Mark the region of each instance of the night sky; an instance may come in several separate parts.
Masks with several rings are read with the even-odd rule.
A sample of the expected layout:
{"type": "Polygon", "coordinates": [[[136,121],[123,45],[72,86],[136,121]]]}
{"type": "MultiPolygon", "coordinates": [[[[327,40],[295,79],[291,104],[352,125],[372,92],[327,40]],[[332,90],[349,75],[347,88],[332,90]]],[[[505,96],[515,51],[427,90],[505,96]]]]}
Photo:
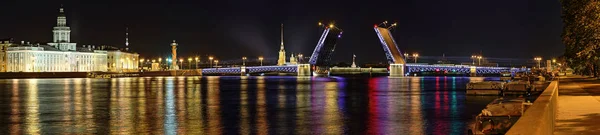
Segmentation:
{"type": "Polygon", "coordinates": [[[311,54],[321,33],[317,25],[319,21],[326,23],[333,22],[344,30],[344,35],[338,43],[333,59],[337,61],[351,61],[353,53],[357,55],[357,61],[386,61],[380,42],[373,29],[373,25],[386,20],[399,23],[393,32],[400,49],[409,53],[416,52],[423,56],[468,56],[481,51],[485,57],[522,58],[527,59],[535,56],[554,57],[563,54],[564,46],[561,42],[562,22],[560,15],[560,4],[558,0],[506,0],[496,1],[474,0],[413,0],[367,1],[360,2],[347,0],[329,1],[296,0],[292,1],[274,0],[216,0],[210,1],[200,0],[178,1],[96,1],[9,0],[0,2],[0,15],[2,22],[0,26],[0,38],[14,37],[17,42],[21,40],[46,43],[52,40],[52,28],[56,23],[56,18],[60,4],[64,4],[69,26],[72,30],[72,40],[80,45],[110,45],[124,47],[125,26],[129,27],[131,49],[140,53],[143,57],[169,55],[169,43],[175,39],[180,44],[179,48],[180,55],[213,55],[221,59],[238,59],[243,56],[253,57],[262,56],[276,58],[279,47],[280,22],[285,24],[285,42],[287,54],[298,53],[311,54]]]}

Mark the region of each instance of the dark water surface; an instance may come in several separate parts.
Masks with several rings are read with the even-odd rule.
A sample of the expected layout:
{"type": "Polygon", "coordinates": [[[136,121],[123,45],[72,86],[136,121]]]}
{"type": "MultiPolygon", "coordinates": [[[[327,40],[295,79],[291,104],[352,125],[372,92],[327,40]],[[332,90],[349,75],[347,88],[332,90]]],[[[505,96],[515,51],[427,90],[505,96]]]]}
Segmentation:
{"type": "Polygon", "coordinates": [[[278,77],[156,77],[134,78],[96,79],[14,79],[0,80],[0,134],[165,134],[350,134],[465,134],[466,122],[496,97],[485,97],[465,96],[465,85],[470,81],[494,80],[498,78],[476,78],[460,77],[354,78],[278,77]]]}

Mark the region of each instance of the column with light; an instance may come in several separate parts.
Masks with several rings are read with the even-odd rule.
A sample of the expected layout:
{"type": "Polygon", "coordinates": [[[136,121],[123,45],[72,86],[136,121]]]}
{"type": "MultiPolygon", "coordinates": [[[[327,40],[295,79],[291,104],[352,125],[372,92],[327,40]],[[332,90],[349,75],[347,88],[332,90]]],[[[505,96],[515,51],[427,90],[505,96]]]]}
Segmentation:
{"type": "Polygon", "coordinates": [[[242,57],[243,62],[243,66],[245,66],[245,62],[247,58],[248,57],[242,57]]]}
{"type": "Polygon", "coordinates": [[[413,55],[414,59],[414,63],[417,63],[417,60],[419,56],[419,54],[415,53],[413,55]]]}
{"type": "Polygon", "coordinates": [[[262,56],[258,58],[260,62],[260,66],[263,66],[263,57],[262,56]]]}
{"type": "Polygon", "coordinates": [[[209,58],[210,66],[212,69],[213,65],[212,67],[213,59],[214,59],[211,55],[209,58]]]}
{"type": "Polygon", "coordinates": [[[196,61],[195,65],[195,69],[198,69],[199,57],[195,57],[195,63],[196,61]]]}
{"type": "Polygon", "coordinates": [[[191,57],[189,58],[188,59],[188,69],[191,69],[191,65],[192,59],[191,57]]]}

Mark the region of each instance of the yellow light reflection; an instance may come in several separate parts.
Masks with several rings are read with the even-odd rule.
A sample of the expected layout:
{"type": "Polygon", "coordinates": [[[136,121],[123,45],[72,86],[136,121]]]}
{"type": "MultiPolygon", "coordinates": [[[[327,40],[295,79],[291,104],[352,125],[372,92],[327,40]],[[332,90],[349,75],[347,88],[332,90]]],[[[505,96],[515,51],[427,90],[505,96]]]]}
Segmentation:
{"type": "Polygon", "coordinates": [[[411,89],[414,92],[411,97],[410,104],[411,105],[410,110],[410,121],[409,128],[410,134],[426,134],[423,130],[423,119],[421,105],[421,84],[422,78],[413,77],[410,81],[411,81],[411,89]]]}
{"type": "Polygon", "coordinates": [[[240,125],[240,134],[245,135],[247,135],[251,133],[249,118],[248,105],[248,90],[247,92],[248,86],[248,78],[247,76],[244,76],[240,77],[240,125]]]}
{"type": "Polygon", "coordinates": [[[330,134],[343,133],[342,129],[343,123],[340,116],[341,115],[339,110],[338,101],[338,91],[339,91],[337,82],[327,82],[325,85],[325,90],[324,88],[325,94],[325,106],[324,123],[326,123],[325,132],[326,130],[325,134],[330,134]]]}
{"type": "Polygon", "coordinates": [[[269,125],[267,120],[267,116],[266,106],[267,106],[266,102],[266,98],[265,93],[266,95],[265,84],[265,79],[263,76],[259,76],[258,78],[257,76],[257,101],[256,106],[257,110],[256,115],[256,122],[257,134],[268,134],[269,125]]]}
{"type": "MultiPolygon", "coordinates": [[[[208,127],[221,127],[222,125],[220,119],[220,112],[221,114],[220,107],[220,99],[219,92],[220,94],[219,83],[219,77],[213,76],[207,78],[207,102],[208,108],[207,106],[208,118],[208,127]]],[[[213,135],[222,133],[221,128],[208,128],[208,132],[207,134],[213,135]]]]}
{"type": "Polygon", "coordinates": [[[19,110],[20,105],[19,88],[19,80],[15,79],[13,79],[12,82],[12,93],[10,106],[11,108],[10,123],[11,121],[10,127],[10,131],[12,135],[22,134],[21,131],[21,124],[17,124],[20,123],[21,123],[20,108],[19,110]]]}
{"type": "MultiPolygon", "coordinates": [[[[203,85],[197,84],[193,84],[188,90],[188,95],[186,105],[186,109],[188,110],[187,119],[187,125],[186,129],[188,134],[206,134],[203,129],[208,128],[204,126],[202,114],[202,110],[203,106],[202,104],[201,87],[203,85]]],[[[193,81],[200,82],[202,78],[195,77],[193,81]]]]}
{"type": "Polygon", "coordinates": [[[26,120],[25,134],[40,134],[39,115],[39,107],[38,94],[37,79],[30,79],[28,80],[27,97],[25,102],[26,106],[25,113],[26,111],[25,122],[26,120]]]}

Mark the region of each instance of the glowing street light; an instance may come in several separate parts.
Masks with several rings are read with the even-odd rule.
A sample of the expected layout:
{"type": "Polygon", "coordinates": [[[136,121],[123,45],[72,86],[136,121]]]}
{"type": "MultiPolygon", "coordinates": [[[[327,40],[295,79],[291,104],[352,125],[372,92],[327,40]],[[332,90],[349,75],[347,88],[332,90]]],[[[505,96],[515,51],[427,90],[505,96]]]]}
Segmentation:
{"type": "Polygon", "coordinates": [[[213,57],[211,56],[209,57],[210,67],[212,67],[213,59],[213,57]]]}
{"type": "Polygon", "coordinates": [[[198,68],[199,57],[195,57],[196,64],[195,67],[197,70],[198,68]]]}
{"type": "Polygon", "coordinates": [[[484,57],[480,56],[477,56],[478,62],[479,67],[481,64],[481,59],[484,57]]]}
{"type": "Polygon", "coordinates": [[[540,57],[535,57],[534,60],[536,60],[538,64],[538,68],[541,68],[541,62],[542,58],[540,57]]]}
{"type": "Polygon", "coordinates": [[[303,54],[300,54],[298,55],[299,59],[299,63],[302,63],[303,59],[303,54]]]}
{"type": "Polygon", "coordinates": [[[243,66],[245,66],[245,60],[248,58],[244,56],[245,57],[242,57],[243,62],[243,66]]]}
{"type": "Polygon", "coordinates": [[[324,25],[320,22],[318,22],[318,25],[320,26],[324,25]]]}
{"type": "Polygon", "coordinates": [[[329,27],[332,28],[335,26],[332,24],[330,24],[329,27]]]}
{"type": "Polygon", "coordinates": [[[472,65],[476,64],[475,63],[475,59],[478,57],[476,55],[472,55],[471,57],[472,61],[472,65]]]}
{"type": "Polygon", "coordinates": [[[418,53],[414,53],[413,55],[414,59],[415,62],[413,63],[417,63],[417,58],[418,60],[419,54],[418,53]]]}
{"type": "Polygon", "coordinates": [[[260,62],[260,65],[263,66],[263,57],[262,56],[258,58],[260,62]]]}
{"type": "Polygon", "coordinates": [[[409,56],[409,54],[407,53],[402,54],[404,55],[404,60],[406,63],[406,61],[409,56]]]}
{"type": "Polygon", "coordinates": [[[162,58],[159,57],[158,59],[159,65],[159,70],[162,69],[162,58]]]}
{"type": "Polygon", "coordinates": [[[188,57],[188,69],[191,69],[191,61],[194,60],[190,57],[189,59],[188,57]]]}
{"type": "Polygon", "coordinates": [[[180,65],[183,66],[182,61],[183,63],[183,59],[179,59],[180,65]]]}
{"type": "Polygon", "coordinates": [[[218,60],[214,60],[215,64],[215,67],[218,67],[218,63],[219,61],[218,60]]]}

